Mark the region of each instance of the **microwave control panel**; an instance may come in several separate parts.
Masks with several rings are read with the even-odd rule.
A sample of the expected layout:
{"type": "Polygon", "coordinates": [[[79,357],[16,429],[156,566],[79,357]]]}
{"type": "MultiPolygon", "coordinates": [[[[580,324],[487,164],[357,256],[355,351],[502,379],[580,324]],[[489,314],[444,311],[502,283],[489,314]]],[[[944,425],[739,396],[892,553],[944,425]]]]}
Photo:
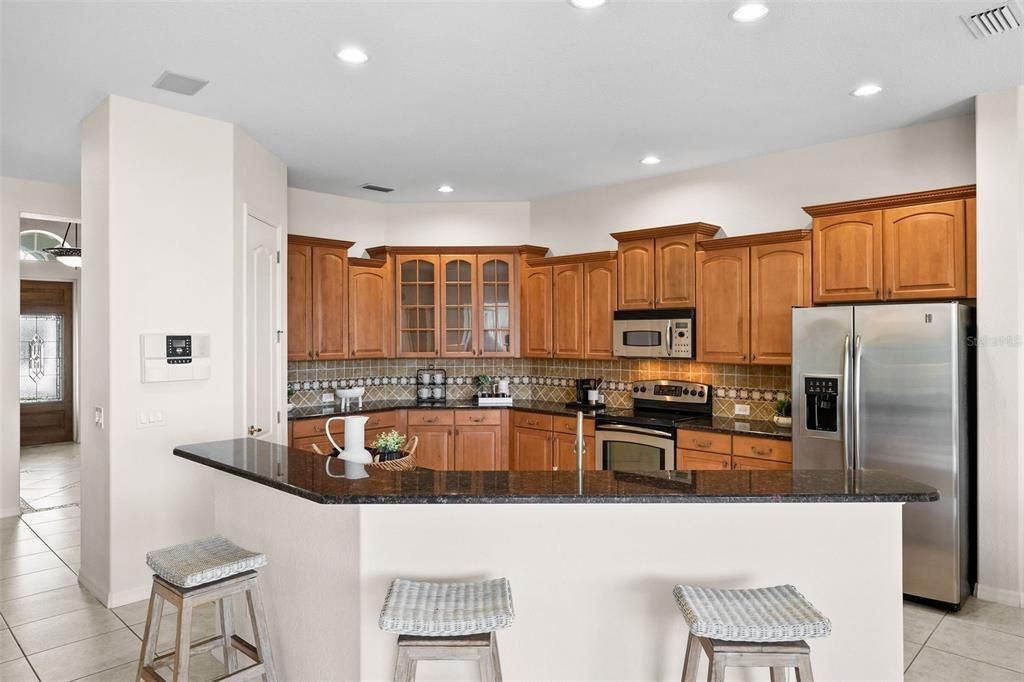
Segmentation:
{"type": "Polygon", "coordinates": [[[210,341],[208,334],[141,334],[140,339],[141,363],[141,382],[146,383],[197,380],[209,379],[211,370],[209,353],[210,341]]]}
{"type": "Polygon", "coordinates": [[[672,321],[671,357],[692,358],[692,320],[688,319],[682,319],[672,321]]]}

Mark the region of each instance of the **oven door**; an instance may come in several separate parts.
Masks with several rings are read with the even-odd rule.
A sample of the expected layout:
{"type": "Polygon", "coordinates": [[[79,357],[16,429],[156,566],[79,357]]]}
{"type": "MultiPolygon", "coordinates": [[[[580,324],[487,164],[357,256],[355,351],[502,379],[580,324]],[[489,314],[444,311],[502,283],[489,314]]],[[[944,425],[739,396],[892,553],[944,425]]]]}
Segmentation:
{"type": "Polygon", "coordinates": [[[598,424],[596,431],[596,465],[598,469],[625,471],[654,471],[675,469],[675,441],[673,433],[649,428],[615,424],[598,424]]]}
{"type": "Polygon", "coordinates": [[[628,320],[614,320],[614,339],[613,354],[618,357],[637,357],[648,358],[669,357],[672,350],[672,320],[665,319],[655,320],[626,319],[628,320]]]}

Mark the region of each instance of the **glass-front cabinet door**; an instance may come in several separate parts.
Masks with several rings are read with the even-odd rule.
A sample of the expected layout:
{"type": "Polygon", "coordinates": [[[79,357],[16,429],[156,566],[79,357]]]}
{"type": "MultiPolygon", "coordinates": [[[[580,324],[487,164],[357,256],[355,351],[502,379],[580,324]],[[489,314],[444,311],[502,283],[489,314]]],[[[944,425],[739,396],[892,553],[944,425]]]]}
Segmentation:
{"type": "Polygon", "coordinates": [[[478,260],[480,291],[480,346],[482,355],[494,357],[511,357],[514,353],[513,339],[515,334],[513,323],[515,316],[514,258],[510,255],[479,255],[478,260]]]}
{"type": "Polygon", "coordinates": [[[409,256],[399,255],[396,260],[398,275],[398,355],[405,357],[423,357],[440,355],[437,340],[438,279],[439,261],[438,256],[409,256]]]}
{"type": "Polygon", "coordinates": [[[440,260],[442,277],[441,294],[441,303],[443,314],[441,337],[441,355],[449,357],[467,357],[479,354],[477,327],[475,323],[476,296],[475,277],[477,256],[472,255],[459,255],[455,256],[442,256],[440,260]]]}

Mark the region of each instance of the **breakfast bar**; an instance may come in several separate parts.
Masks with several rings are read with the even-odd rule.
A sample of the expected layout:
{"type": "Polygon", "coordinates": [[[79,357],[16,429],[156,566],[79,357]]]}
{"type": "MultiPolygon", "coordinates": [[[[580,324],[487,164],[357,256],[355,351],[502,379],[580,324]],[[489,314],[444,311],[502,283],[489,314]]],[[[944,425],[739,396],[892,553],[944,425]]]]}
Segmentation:
{"type": "MultiPolygon", "coordinates": [[[[267,555],[264,592],[280,679],[387,680],[392,678],[395,658],[394,636],[378,630],[378,617],[387,587],[395,577],[436,581],[463,581],[507,577],[514,589],[516,624],[501,634],[503,672],[508,680],[676,680],[681,672],[687,629],[671,593],[677,583],[729,588],[793,584],[832,621],[832,636],[812,642],[811,655],[818,680],[902,680],[902,505],[936,501],[935,489],[880,471],[460,471],[375,472],[364,480],[328,477],[323,456],[251,438],[178,446],[175,455],[216,470],[215,526],[218,533],[267,555]]],[[[422,662],[417,672],[419,680],[477,679],[477,669],[466,662],[422,662]]],[[[769,679],[753,670],[746,679],[769,679]]]]}

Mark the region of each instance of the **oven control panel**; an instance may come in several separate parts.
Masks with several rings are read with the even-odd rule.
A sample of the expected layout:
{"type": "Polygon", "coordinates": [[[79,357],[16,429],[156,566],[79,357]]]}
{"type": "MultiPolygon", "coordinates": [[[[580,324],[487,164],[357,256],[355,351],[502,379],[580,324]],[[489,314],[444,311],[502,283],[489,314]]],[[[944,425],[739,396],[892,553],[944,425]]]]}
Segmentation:
{"type": "Polygon", "coordinates": [[[648,381],[634,382],[632,386],[632,398],[648,401],[660,401],[673,403],[690,403],[703,404],[710,403],[712,398],[712,391],[709,385],[690,382],[671,380],[648,381]]]}

